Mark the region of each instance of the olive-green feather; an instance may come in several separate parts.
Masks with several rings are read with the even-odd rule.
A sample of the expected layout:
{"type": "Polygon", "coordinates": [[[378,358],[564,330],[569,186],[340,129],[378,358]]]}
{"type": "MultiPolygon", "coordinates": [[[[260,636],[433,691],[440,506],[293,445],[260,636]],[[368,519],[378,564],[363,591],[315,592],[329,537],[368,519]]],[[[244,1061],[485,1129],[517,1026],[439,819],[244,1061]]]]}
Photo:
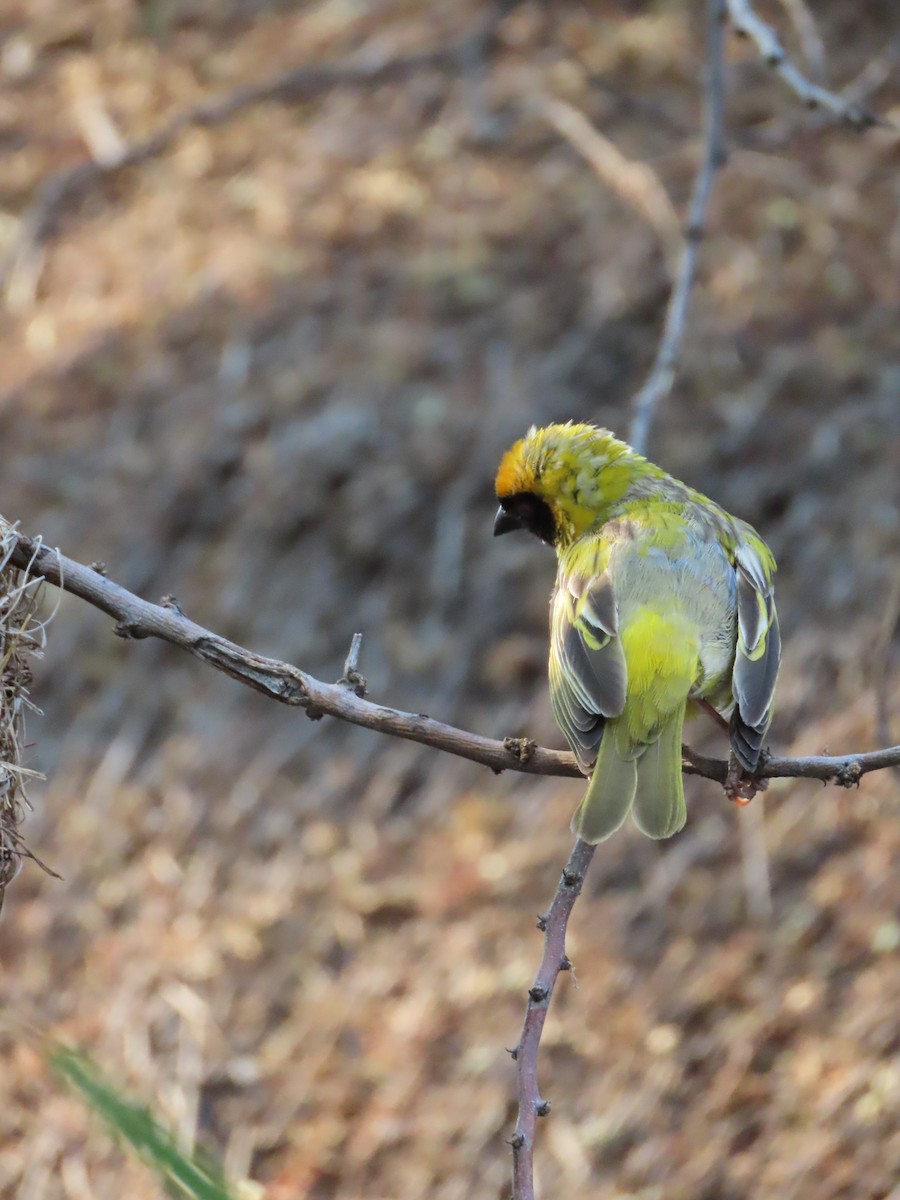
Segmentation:
{"type": "Polygon", "coordinates": [[[667,839],[685,826],[687,815],[683,785],[681,744],[685,709],[683,704],[672,715],[661,731],[657,740],[648,746],[637,763],[637,785],[633,805],[633,818],[640,831],[654,839],[667,839]]]}
{"type": "Polygon", "coordinates": [[[572,830],[579,837],[592,844],[605,840],[621,827],[631,809],[638,782],[638,765],[634,757],[626,757],[622,755],[615,728],[616,722],[609,722],[604,732],[595,768],[586,792],[572,820],[572,830]]]}
{"type": "Polygon", "coordinates": [[[781,655],[781,640],[774,600],[773,580],[774,562],[768,549],[748,526],[744,526],[748,536],[737,546],[735,557],[738,632],[732,676],[732,688],[735,704],[730,723],[730,736],[733,749],[744,768],[752,772],[758,767],[764,738],[770,722],[781,655]]]}

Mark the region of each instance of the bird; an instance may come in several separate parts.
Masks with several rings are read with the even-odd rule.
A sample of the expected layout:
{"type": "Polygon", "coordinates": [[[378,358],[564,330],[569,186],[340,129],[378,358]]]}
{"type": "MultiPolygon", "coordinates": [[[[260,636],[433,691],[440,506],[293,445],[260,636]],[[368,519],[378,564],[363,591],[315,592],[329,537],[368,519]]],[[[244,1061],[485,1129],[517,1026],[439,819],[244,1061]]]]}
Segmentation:
{"type": "Polygon", "coordinates": [[[604,427],[570,422],[532,428],[503,455],[496,476],[495,536],[524,529],[556,549],[558,574],[550,602],[549,688],[553,714],[590,783],[572,819],[572,830],[588,844],[603,841],[619,829],[630,813],[639,830],[654,840],[671,837],[686,825],[681,746],[684,717],[704,708],[728,729],[730,741],[729,795],[745,800],[765,784],[754,784],[771,718],[782,649],[772,581],[777,567],[772,552],[754,528],[652,463],[604,427]]]}

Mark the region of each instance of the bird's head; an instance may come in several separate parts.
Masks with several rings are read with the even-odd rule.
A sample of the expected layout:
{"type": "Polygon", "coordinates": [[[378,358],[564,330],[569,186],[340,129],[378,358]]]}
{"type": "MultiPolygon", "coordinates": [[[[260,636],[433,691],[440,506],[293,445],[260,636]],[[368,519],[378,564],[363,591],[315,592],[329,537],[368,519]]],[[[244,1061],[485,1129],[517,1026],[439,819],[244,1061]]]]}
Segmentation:
{"type": "Polygon", "coordinates": [[[633,482],[650,465],[607,430],[590,425],[571,423],[534,427],[508,450],[501,461],[496,478],[496,492],[500,506],[493,525],[495,536],[517,529],[525,529],[551,545],[564,546],[607,518],[611,507],[626,494],[633,482]]]}

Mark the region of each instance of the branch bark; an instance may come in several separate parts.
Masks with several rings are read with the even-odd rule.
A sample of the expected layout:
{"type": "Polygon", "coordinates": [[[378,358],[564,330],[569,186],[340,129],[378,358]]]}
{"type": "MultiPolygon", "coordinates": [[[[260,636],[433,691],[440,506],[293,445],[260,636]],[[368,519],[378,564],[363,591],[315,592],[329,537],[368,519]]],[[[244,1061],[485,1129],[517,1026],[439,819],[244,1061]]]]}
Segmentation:
{"type": "Polygon", "coordinates": [[[529,990],[525,1016],[519,1040],[512,1054],[517,1064],[518,1119],[511,1142],[513,1157],[513,1200],[534,1200],[533,1164],[534,1142],[537,1119],[550,1113],[550,1102],[541,1099],[537,1076],[537,1063],[541,1035],[555,985],[560,973],[571,969],[565,946],[568,920],[597,847],[578,839],[563,872],[555,895],[547,914],[538,920],[538,928],[544,932],[544,948],[541,963],[533,984],[529,990]]]}

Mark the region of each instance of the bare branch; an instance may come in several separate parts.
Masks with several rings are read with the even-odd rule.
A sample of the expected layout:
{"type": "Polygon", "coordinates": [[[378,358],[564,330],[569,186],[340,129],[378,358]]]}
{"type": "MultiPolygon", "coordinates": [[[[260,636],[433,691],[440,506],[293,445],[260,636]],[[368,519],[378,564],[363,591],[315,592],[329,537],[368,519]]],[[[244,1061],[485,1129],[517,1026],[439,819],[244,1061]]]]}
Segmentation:
{"type": "Polygon", "coordinates": [[[295,103],[308,100],[336,87],[372,88],[401,81],[423,71],[464,71],[473,60],[481,60],[494,48],[498,24],[518,0],[494,0],[475,30],[439,49],[373,62],[327,64],[292,68],[260,82],[247,84],[176,114],[156,131],[135,142],[122,144],[117,153],[109,152],[62,169],[48,176],[40,187],[0,275],[0,284],[6,288],[7,296],[32,291],[37,286],[42,260],[41,248],[53,232],[62,211],[100,183],[125,168],[138,166],[166,152],[183,132],[194,127],[212,127],[226,122],[241,110],[265,102],[295,103]],[[22,277],[27,277],[27,287],[22,284],[22,277]]]}
{"type": "Polygon", "coordinates": [[[862,106],[812,82],[799,70],[787,54],[774,30],[756,14],[751,0],[725,0],[729,19],[738,34],[753,41],[764,62],[773,69],[786,85],[807,108],[824,110],[834,118],[861,130],[883,122],[862,106]]]}
{"type": "Polygon", "coordinates": [[[541,963],[533,984],[529,990],[525,1016],[519,1040],[512,1053],[517,1065],[518,1117],[511,1143],[513,1154],[513,1200],[534,1200],[533,1163],[534,1141],[537,1118],[549,1114],[550,1103],[541,1099],[537,1077],[537,1063],[541,1035],[554,988],[560,972],[572,969],[566,953],[566,935],[569,916],[580,893],[596,847],[578,839],[563,872],[555,895],[547,914],[539,918],[537,927],[544,932],[544,948],[541,963]]]}
{"type": "Polygon", "coordinates": [[[704,232],[706,216],[716,171],[725,161],[724,132],[724,0],[708,0],[705,96],[705,148],[690,202],[680,263],[667,308],[661,340],[648,378],[632,402],[633,415],[629,435],[630,444],[640,453],[646,453],[651,425],[657,406],[671,392],[685,331],[688,305],[695,274],[699,248],[704,232]]]}
{"type": "MultiPolygon", "coordinates": [[[[465,731],[420,714],[409,713],[365,700],[343,682],[328,684],[289,664],[255,654],[188,619],[168,597],[166,605],[147,602],[109,579],[102,564],[88,567],[9,528],[9,562],[86,601],[116,620],[115,634],[128,639],[158,638],[182,649],[247,686],[285,704],[303,708],[313,720],[327,715],[382,733],[423,744],[488,767],[498,773],[508,769],[532,775],[583,778],[573,754],[541,747],[524,737],[509,737],[501,741],[465,731]]],[[[812,778],[846,787],[857,785],[864,774],[900,763],[900,745],[868,753],[796,758],[765,757],[762,774],[764,778],[812,778]]],[[[729,766],[726,760],[704,757],[683,746],[683,771],[724,784],[729,766]]]]}

